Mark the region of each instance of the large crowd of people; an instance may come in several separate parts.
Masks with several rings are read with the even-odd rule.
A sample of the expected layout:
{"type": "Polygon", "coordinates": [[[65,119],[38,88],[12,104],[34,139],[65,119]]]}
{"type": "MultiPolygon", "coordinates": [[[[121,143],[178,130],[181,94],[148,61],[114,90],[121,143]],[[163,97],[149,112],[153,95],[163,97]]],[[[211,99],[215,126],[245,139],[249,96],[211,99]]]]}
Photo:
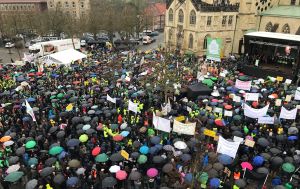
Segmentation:
{"type": "Polygon", "coordinates": [[[299,140],[299,113],[298,109],[295,117],[282,116],[282,109],[290,112],[299,107],[299,100],[297,96],[297,87],[288,80],[273,77],[259,78],[245,75],[236,70],[233,61],[207,64],[190,57],[157,49],[147,53],[132,51],[126,53],[116,52],[101,48],[94,48],[89,51],[87,60],[75,62],[68,66],[44,66],[34,63],[28,63],[23,66],[0,65],[1,80],[0,97],[0,188],[52,189],[77,188],[84,189],[113,188],[138,189],[155,188],[159,189],[174,188],[222,188],[226,189],[251,188],[299,188],[300,145],[299,140]],[[155,124],[153,120],[154,116],[170,121],[171,129],[174,122],[179,122],[184,126],[190,123],[195,123],[194,135],[160,129],[168,126],[155,124]],[[201,95],[194,98],[187,98],[187,87],[198,83],[206,85],[213,91],[209,94],[201,95]],[[249,117],[245,112],[246,105],[250,111],[257,111],[269,106],[266,115],[274,119],[272,123],[259,123],[257,118],[249,117]],[[228,143],[241,142],[233,159],[227,152],[220,153],[220,138],[224,138],[228,143]],[[164,84],[160,81],[163,74],[167,76],[172,70],[176,70],[177,83],[169,83],[172,79],[166,79],[164,84]],[[239,89],[235,83],[238,81],[251,84],[249,91],[239,89]],[[259,93],[258,99],[253,101],[246,100],[246,93],[259,93]],[[159,64],[167,65],[161,70],[153,68],[159,64]],[[136,109],[128,108],[133,103],[136,109]],[[170,86],[175,90],[164,90],[170,86]]]}

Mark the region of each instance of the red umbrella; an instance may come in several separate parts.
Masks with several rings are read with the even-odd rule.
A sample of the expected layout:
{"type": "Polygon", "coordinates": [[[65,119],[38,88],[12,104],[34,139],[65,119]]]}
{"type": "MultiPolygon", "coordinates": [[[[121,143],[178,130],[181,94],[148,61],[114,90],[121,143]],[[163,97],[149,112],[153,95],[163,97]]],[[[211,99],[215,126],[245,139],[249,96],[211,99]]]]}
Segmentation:
{"type": "Polygon", "coordinates": [[[96,155],[100,154],[101,150],[101,148],[97,146],[98,147],[95,147],[92,151],[92,155],[94,156],[98,156],[96,155]]]}
{"type": "Polygon", "coordinates": [[[41,72],[36,72],[37,77],[38,76],[42,76],[44,74],[41,72]]]}
{"type": "Polygon", "coordinates": [[[228,110],[232,109],[232,106],[230,105],[225,105],[225,109],[228,110]]]}
{"type": "Polygon", "coordinates": [[[119,180],[125,180],[127,178],[127,174],[126,171],[120,170],[116,172],[116,178],[119,180]]]}
{"type": "Polygon", "coordinates": [[[252,169],[253,171],[253,166],[248,162],[242,162],[241,165],[243,169],[247,169],[251,171],[252,169]]]}
{"type": "Polygon", "coordinates": [[[117,135],[113,137],[113,140],[118,142],[122,140],[123,140],[123,136],[121,135],[117,135]]]}
{"type": "Polygon", "coordinates": [[[80,81],[74,81],[73,84],[76,85],[80,84],[80,81]]]}
{"type": "Polygon", "coordinates": [[[213,99],[210,101],[215,102],[219,102],[219,100],[217,99],[213,99]]]}
{"type": "Polygon", "coordinates": [[[227,124],[223,121],[225,120],[220,119],[216,119],[215,122],[216,125],[219,126],[224,126],[227,124]]]}
{"type": "Polygon", "coordinates": [[[36,75],[33,73],[29,73],[28,76],[30,77],[34,77],[36,75]]]}

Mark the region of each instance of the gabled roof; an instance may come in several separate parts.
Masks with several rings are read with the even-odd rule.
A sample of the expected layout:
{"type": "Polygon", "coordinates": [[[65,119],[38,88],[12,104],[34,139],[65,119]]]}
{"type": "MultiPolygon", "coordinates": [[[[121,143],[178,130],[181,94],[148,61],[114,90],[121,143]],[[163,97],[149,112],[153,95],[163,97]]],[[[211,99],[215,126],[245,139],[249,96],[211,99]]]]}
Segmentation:
{"type": "Polygon", "coordinates": [[[166,9],[166,4],[164,3],[153,3],[155,4],[151,4],[147,7],[146,7],[145,11],[148,15],[149,14],[156,16],[165,15],[166,9]]]}

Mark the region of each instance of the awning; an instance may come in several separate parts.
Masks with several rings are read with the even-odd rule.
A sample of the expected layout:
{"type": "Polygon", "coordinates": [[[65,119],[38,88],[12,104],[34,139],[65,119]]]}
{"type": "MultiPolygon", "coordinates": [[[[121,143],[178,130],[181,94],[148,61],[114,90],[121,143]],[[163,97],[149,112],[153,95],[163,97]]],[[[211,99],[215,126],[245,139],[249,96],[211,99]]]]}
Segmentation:
{"type": "Polygon", "coordinates": [[[68,65],[75,61],[82,60],[83,58],[87,58],[87,55],[84,54],[76,50],[72,49],[67,49],[69,50],[62,51],[49,55],[43,59],[46,64],[59,64],[68,65]]]}

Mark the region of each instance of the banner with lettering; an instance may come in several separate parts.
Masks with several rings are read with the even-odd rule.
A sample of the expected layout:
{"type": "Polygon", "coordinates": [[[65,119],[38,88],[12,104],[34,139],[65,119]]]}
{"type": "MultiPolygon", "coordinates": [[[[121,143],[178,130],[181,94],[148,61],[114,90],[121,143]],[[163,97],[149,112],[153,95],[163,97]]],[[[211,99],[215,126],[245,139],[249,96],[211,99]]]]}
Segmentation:
{"type": "Polygon", "coordinates": [[[195,134],[196,123],[182,123],[176,120],[174,120],[173,128],[173,132],[180,133],[180,134],[193,135],[195,134]]]}

